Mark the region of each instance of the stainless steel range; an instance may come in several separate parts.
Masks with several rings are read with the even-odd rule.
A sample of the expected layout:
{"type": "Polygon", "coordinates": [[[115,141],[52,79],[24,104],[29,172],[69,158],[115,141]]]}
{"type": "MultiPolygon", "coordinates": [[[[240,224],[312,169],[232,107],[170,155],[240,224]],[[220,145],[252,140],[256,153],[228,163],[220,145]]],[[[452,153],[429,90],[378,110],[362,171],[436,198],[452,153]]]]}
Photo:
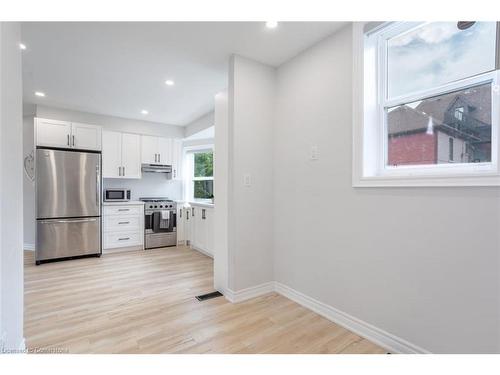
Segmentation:
{"type": "Polygon", "coordinates": [[[148,249],[162,247],[173,246],[177,246],[176,210],[176,203],[173,201],[166,198],[140,198],[141,201],[145,202],[145,248],[148,249]]]}

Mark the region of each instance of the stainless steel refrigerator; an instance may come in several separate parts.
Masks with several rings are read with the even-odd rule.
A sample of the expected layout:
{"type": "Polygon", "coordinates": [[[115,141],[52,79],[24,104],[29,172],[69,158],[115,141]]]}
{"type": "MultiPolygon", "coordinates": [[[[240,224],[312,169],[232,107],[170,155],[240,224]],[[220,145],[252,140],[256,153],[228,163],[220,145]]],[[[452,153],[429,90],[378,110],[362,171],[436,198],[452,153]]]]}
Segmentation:
{"type": "Polygon", "coordinates": [[[40,148],[36,150],[36,257],[36,264],[49,260],[86,255],[101,255],[101,154],[92,152],[70,151],[40,148]]]}

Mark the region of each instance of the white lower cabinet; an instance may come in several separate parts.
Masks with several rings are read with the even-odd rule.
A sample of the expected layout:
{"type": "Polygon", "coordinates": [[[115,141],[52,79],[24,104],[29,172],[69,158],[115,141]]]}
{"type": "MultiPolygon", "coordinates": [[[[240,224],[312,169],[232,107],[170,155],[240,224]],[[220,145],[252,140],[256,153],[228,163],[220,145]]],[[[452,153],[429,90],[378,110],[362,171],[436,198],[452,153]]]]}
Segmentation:
{"type": "Polygon", "coordinates": [[[178,204],[177,209],[177,220],[176,224],[177,234],[177,244],[179,245],[183,245],[186,243],[185,232],[185,218],[186,214],[185,212],[185,208],[178,204]]]}
{"type": "Polygon", "coordinates": [[[214,208],[212,207],[193,205],[190,210],[189,223],[189,239],[191,247],[213,257],[214,251],[214,229],[213,216],[214,208]]]}
{"type": "Polygon", "coordinates": [[[103,207],[103,251],[107,252],[125,250],[131,250],[144,249],[144,207],[142,203],[133,204],[133,202],[125,205],[111,205],[103,207]]]}

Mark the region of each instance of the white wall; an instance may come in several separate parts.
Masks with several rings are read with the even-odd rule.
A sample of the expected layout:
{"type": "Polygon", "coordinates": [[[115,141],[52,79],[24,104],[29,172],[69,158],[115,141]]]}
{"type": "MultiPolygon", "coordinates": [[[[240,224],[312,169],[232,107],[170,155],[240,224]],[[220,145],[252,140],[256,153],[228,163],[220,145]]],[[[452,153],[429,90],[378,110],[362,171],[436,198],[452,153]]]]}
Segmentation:
{"type": "Polygon", "coordinates": [[[228,244],[230,253],[229,260],[231,264],[229,276],[229,288],[236,291],[273,280],[272,250],[273,228],[272,215],[270,209],[272,205],[272,170],[273,124],[275,89],[275,69],[268,66],[234,55],[230,60],[229,89],[229,123],[228,127],[229,145],[229,183],[230,187],[228,211],[229,233],[228,244]],[[251,175],[251,187],[243,186],[245,174],[251,175]]]}
{"type": "Polygon", "coordinates": [[[212,111],[208,113],[195,120],[189,124],[185,126],[184,135],[185,139],[208,128],[213,126],[214,124],[214,111],[212,111]]]}
{"type": "Polygon", "coordinates": [[[214,216],[214,288],[224,293],[228,288],[228,262],[229,258],[228,241],[228,218],[229,186],[229,156],[228,109],[228,93],[225,91],[215,95],[215,107],[214,116],[215,130],[214,165],[214,201],[215,205],[214,216]]]}
{"type": "Polygon", "coordinates": [[[155,173],[143,173],[141,179],[121,179],[107,178],[103,179],[103,189],[108,188],[131,188],[131,200],[137,200],[142,197],[167,197],[176,200],[182,200],[182,181],[176,180],[167,180],[165,174],[155,173]]]}
{"type": "Polygon", "coordinates": [[[277,100],[274,145],[274,190],[273,209],[275,279],[301,292],[432,352],[500,352],[500,190],[496,188],[357,188],[351,187],[352,121],[352,34],[349,26],[279,67],[277,74],[277,100]],[[307,159],[312,145],[318,145],[320,157],[316,162],[307,159]]]}
{"type": "MultiPolygon", "coordinates": [[[[23,205],[24,237],[24,241],[25,249],[34,249],[35,239],[35,197],[34,182],[29,179],[25,173],[23,173],[23,205]]],[[[23,116],[23,159],[32,153],[34,149],[34,130],[33,132],[34,117],[32,114],[27,116],[23,116]]]]}
{"type": "Polygon", "coordinates": [[[23,258],[22,244],[23,238],[22,228],[23,224],[22,161],[22,99],[21,57],[19,48],[20,34],[20,23],[2,22],[0,26],[0,202],[1,206],[0,219],[0,338],[0,346],[4,345],[6,349],[20,349],[23,345],[23,258]]]}
{"type": "Polygon", "coordinates": [[[63,109],[37,105],[36,108],[36,116],[42,118],[55,119],[55,120],[79,122],[100,125],[107,130],[121,131],[133,133],[176,138],[184,138],[184,127],[157,123],[145,121],[135,120],[84,112],[63,109]]]}

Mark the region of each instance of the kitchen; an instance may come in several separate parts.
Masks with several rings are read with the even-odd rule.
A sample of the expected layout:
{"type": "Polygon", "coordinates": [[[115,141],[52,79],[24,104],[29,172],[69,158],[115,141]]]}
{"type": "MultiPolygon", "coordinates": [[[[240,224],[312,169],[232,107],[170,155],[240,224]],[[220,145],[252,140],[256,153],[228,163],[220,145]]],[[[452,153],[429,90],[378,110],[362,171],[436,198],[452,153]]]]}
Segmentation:
{"type": "MultiPolygon", "coordinates": [[[[204,201],[192,204],[182,198],[183,193],[183,168],[188,173],[192,168],[186,165],[189,159],[193,163],[193,149],[187,153],[183,148],[183,139],[160,137],[143,134],[103,130],[102,126],[35,117],[34,122],[34,136],[36,148],[34,181],[36,194],[36,264],[56,259],[72,258],[88,254],[95,255],[131,250],[140,250],[181,245],[187,245],[213,257],[213,198],[205,192],[204,201]],[[79,177],[82,173],[88,177],[83,183],[91,187],[96,180],[95,189],[81,195],[81,189],[77,188],[82,182],[79,177]],[[93,200],[99,193],[102,182],[102,198],[93,211],[88,211],[88,202],[84,199],[93,200]],[[86,165],[88,155],[95,157],[92,173],[87,170],[77,171],[79,165],[86,165]],[[93,217],[102,221],[102,232],[96,221],[93,229],[89,230],[89,220],[93,217]],[[74,181],[66,175],[68,170],[76,170],[74,181]],[[81,241],[82,236],[96,236],[93,241],[81,241]],[[78,216],[82,217],[81,229],[77,228],[75,221],[78,216]],[[74,207],[76,202],[83,202],[80,208],[74,207]],[[68,156],[79,156],[69,161],[68,156]],[[102,246],[96,245],[102,237],[102,246]],[[49,194],[52,190],[61,194],[49,194]],[[57,226],[50,219],[57,221],[57,226]]],[[[210,138],[202,141],[211,153],[210,138]]],[[[205,186],[211,188],[211,182],[205,186]]]]}

